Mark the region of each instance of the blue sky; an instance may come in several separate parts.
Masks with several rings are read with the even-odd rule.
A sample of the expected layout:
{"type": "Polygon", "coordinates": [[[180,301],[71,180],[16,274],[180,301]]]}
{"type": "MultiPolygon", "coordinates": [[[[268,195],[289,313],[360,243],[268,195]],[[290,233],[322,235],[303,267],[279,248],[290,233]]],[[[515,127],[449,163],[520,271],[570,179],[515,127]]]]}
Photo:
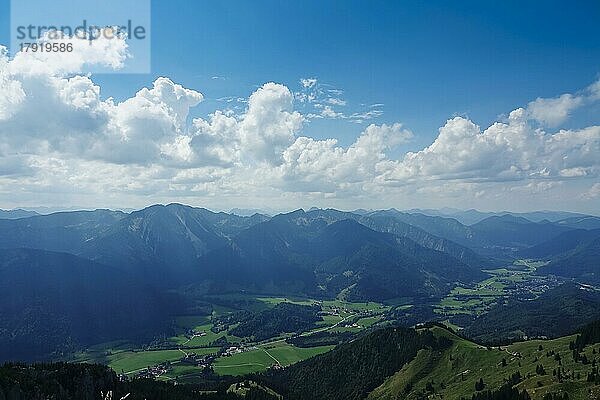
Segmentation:
{"type": "MultiPolygon", "coordinates": [[[[154,1],[153,6],[153,70],[155,76],[168,75],[188,87],[200,89],[209,99],[227,96],[246,96],[260,84],[273,80],[293,87],[300,78],[313,77],[343,90],[348,101],[354,105],[384,103],[382,122],[402,121],[417,134],[416,147],[429,143],[435,136],[439,127],[454,114],[467,115],[482,125],[492,122],[500,112],[507,112],[537,97],[548,97],[585,87],[597,78],[600,71],[600,43],[597,24],[600,19],[600,2],[578,2],[578,8],[567,2],[547,2],[541,7],[533,2],[528,6],[521,1],[490,2],[472,1],[449,2],[317,1],[288,2],[278,1],[172,1],[166,2],[154,1]],[[214,76],[226,77],[225,81],[210,80],[214,76]]],[[[317,124],[312,134],[323,137],[333,134],[350,143],[361,130],[352,124],[317,124]]],[[[122,84],[111,85],[109,78],[106,88],[109,93],[119,93],[122,84]]],[[[147,83],[147,78],[138,77],[131,80],[134,89],[147,83]]]]}
{"type": "MultiPolygon", "coordinates": [[[[565,93],[577,95],[600,77],[600,39],[597,26],[600,19],[600,1],[558,2],[489,2],[311,1],[294,2],[272,1],[152,1],[152,74],[106,74],[93,76],[93,81],[101,87],[102,98],[113,97],[119,102],[127,99],[162,75],[185,87],[203,93],[204,101],[189,110],[189,118],[205,118],[215,110],[237,107],[236,112],[243,112],[247,102],[225,102],[226,98],[247,98],[267,81],[286,85],[294,95],[301,90],[301,79],[316,78],[321,91],[327,94],[321,101],[342,100],[329,106],[334,113],[332,118],[307,118],[301,130],[293,134],[319,139],[335,138],[342,147],[350,146],[369,124],[400,124],[412,132],[412,138],[389,150],[392,159],[401,159],[406,151],[419,151],[432,143],[448,119],[459,116],[469,120],[485,129],[496,121],[505,119],[510,112],[538,98],[553,98],[565,93]],[[362,114],[374,109],[378,111],[370,118],[341,118],[334,115],[362,114]]],[[[574,108],[557,129],[579,129],[599,124],[600,104],[586,100],[586,106],[574,108]]],[[[0,43],[9,43],[9,1],[0,0],[0,43]]],[[[316,109],[295,100],[294,107],[306,117],[316,109]]],[[[68,2],[54,1],[52,8],[66,7],[68,2]]],[[[596,182],[588,180],[586,188],[596,182]]]]}
{"type": "MultiPolygon", "coordinates": [[[[489,125],[500,113],[507,112],[538,97],[549,97],[583,88],[595,80],[600,72],[600,43],[597,24],[600,19],[600,1],[567,2],[563,1],[531,2],[513,1],[493,2],[471,1],[450,2],[372,1],[309,1],[295,2],[273,1],[174,1],[152,1],[152,75],[108,75],[96,77],[105,95],[122,99],[130,96],[157,76],[168,76],[187,87],[201,91],[208,100],[194,111],[200,114],[214,111],[212,100],[226,96],[247,96],[261,84],[272,81],[295,87],[301,78],[312,77],[342,90],[350,106],[359,109],[361,104],[384,104],[379,123],[401,121],[416,134],[415,148],[430,143],[443,123],[452,115],[465,115],[482,125],[489,125]]],[[[351,143],[362,127],[346,122],[315,121],[310,129],[316,137],[338,136],[345,143],[351,143]]],[[[8,1],[2,0],[0,11],[0,43],[8,43],[8,1]]],[[[68,2],[53,1],[53,8],[68,7],[68,2]]]]}
{"type": "MultiPolygon", "coordinates": [[[[600,19],[600,2],[594,1],[574,7],[565,2],[526,6],[520,1],[489,6],[480,1],[449,2],[367,2],[363,1],[311,2],[220,2],[179,2],[153,2],[154,20],[153,68],[156,75],[167,74],[188,85],[202,90],[207,96],[238,95],[245,96],[258,85],[270,81],[293,85],[302,77],[313,77],[342,89],[352,104],[384,103],[384,122],[402,121],[426,141],[431,140],[445,120],[454,114],[465,114],[484,125],[494,120],[500,110],[508,111],[539,96],[547,97],[585,87],[600,74],[600,43],[597,24],[600,19]],[[232,81],[213,83],[208,79],[213,76],[224,76],[232,81]]],[[[323,127],[327,132],[335,127],[323,127]]],[[[351,135],[359,134],[355,127],[351,135]]]]}

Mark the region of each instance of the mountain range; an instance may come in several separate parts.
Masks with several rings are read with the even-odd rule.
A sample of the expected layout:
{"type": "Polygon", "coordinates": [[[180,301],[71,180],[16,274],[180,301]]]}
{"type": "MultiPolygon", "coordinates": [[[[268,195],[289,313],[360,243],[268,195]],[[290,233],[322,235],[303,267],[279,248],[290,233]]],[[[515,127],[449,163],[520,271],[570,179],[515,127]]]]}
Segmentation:
{"type": "Polygon", "coordinates": [[[104,210],[63,212],[0,220],[0,330],[0,358],[42,358],[84,345],[121,338],[123,332],[136,341],[168,330],[168,318],[197,310],[203,296],[235,292],[345,300],[382,302],[407,297],[417,306],[441,299],[457,285],[471,286],[487,277],[486,271],[506,264],[517,258],[536,258],[548,263],[537,272],[593,284],[599,282],[600,230],[595,229],[594,216],[555,214],[553,218],[533,221],[523,216],[504,213],[487,217],[469,226],[447,216],[391,210],[348,212],[331,209],[298,210],[273,216],[256,213],[244,216],[175,204],[151,206],[134,212],[104,210]]]}
{"type": "Polygon", "coordinates": [[[21,209],[17,209],[7,210],[0,209],[0,219],[15,219],[28,217],[32,216],[39,215],[38,213],[34,211],[30,211],[21,209]]]}

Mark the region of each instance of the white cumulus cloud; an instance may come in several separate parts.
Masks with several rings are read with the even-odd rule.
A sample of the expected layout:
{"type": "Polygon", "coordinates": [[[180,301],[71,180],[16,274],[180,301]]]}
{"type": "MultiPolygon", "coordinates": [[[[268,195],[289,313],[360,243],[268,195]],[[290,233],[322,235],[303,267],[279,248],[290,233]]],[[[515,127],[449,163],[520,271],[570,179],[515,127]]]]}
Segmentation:
{"type": "Polygon", "coordinates": [[[462,117],[456,117],[448,121],[440,130],[438,136],[431,145],[420,151],[407,153],[403,159],[389,165],[389,169],[384,173],[383,178],[390,182],[401,182],[418,178],[429,179],[460,179],[500,181],[531,179],[529,178],[570,177],[592,175],[596,176],[600,171],[600,125],[578,130],[564,130],[554,133],[547,133],[528,124],[525,109],[518,109],[511,112],[507,122],[498,122],[483,130],[471,121],[462,117]]]}
{"type": "Polygon", "coordinates": [[[221,207],[244,206],[250,203],[297,206],[309,203],[351,207],[362,206],[377,207],[410,205],[418,206],[502,204],[511,199],[553,199],[557,207],[575,202],[588,209],[598,196],[600,165],[600,126],[594,125],[577,129],[557,129],[574,110],[600,99],[599,81],[578,93],[537,99],[511,112],[506,119],[482,128],[467,117],[449,118],[430,145],[398,156],[397,147],[412,141],[414,134],[400,123],[370,124],[347,146],[341,146],[337,138],[311,138],[309,131],[311,118],[328,118],[360,123],[383,116],[380,103],[361,111],[347,110],[342,90],[330,88],[311,78],[301,80],[302,92],[294,93],[283,84],[269,82],[236,101],[236,110],[216,110],[201,118],[190,118],[190,110],[204,100],[201,93],[162,76],[121,102],[103,96],[92,76],[82,73],[88,64],[101,63],[118,68],[127,56],[126,45],[115,40],[76,52],[68,59],[17,56],[9,60],[4,48],[0,50],[0,200],[8,206],[26,205],[39,199],[57,205],[66,202],[102,206],[130,204],[135,205],[174,200],[221,207]]]}
{"type": "Polygon", "coordinates": [[[539,98],[529,103],[527,108],[528,114],[531,118],[536,120],[546,125],[554,127],[565,121],[573,110],[577,108],[583,103],[584,99],[581,97],[568,94],[564,94],[556,98],[539,98]]]}

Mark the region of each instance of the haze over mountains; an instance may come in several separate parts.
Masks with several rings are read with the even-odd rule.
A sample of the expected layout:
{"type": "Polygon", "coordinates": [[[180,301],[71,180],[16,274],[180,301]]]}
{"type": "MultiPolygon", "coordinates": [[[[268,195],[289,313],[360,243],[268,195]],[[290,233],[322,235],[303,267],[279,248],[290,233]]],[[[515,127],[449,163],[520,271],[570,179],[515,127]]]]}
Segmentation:
{"type": "Polygon", "coordinates": [[[21,209],[5,210],[0,209],[0,219],[15,219],[38,215],[38,213],[34,211],[25,210],[21,209]]]}
{"type": "Polygon", "coordinates": [[[137,340],[165,329],[169,316],[190,313],[202,306],[202,295],[242,291],[275,295],[294,295],[325,299],[338,297],[351,301],[385,301],[408,297],[418,304],[443,297],[458,284],[472,285],[487,278],[486,270],[520,257],[537,258],[550,262],[539,271],[584,283],[598,283],[600,251],[600,218],[552,212],[490,215],[468,226],[448,216],[390,210],[347,212],[330,209],[299,210],[271,217],[260,214],[244,216],[175,204],[153,206],[129,213],[107,210],[63,212],[0,220],[0,318],[1,322],[0,358],[35,358],[121,337],[124,331],[137,340]]]}
{"type": "Polygon", "coordinates": [[[528,213],[524,216],[502,213],[490,216],[470,225],[463,224],[454,218],[388,210],[355,213],[326,209],[299,210],[271,217],[259,214],[243,216],[174,204],[153,206],[129,213],[106,210],[63,212],[16,218],[18,214],[11,212],[11,219],[0,219],[0,249],[25,248],[68,253],[103,264],[125,269],[131,272],[157,273],[166,278],[176,274],[195,274],[209,271],[213,262],[207,261],[218,253],[247,259],[270,258],[279,261],[296,257],[289,267],[291,272],[295,266],[302,269],[310,264],[308,270],[337,257],[351,257],[354,252],[376,246],[408,256],[432,256],[441,263],[449,262],[458,268],[467,280],[473,277],[473,271],[495,264],[494,257],[526,256],[531,257],[557,256],[570,257],[583,251],[594,251],[593,241],[598,235],[600,218],[559,212],[528,213]]]}
{"type": "Polygon", "coordinates": [[[453,218],[466,225],[471,225],[489,217],[493,216],[509,214],[518,217],[522,217],[534,222],[539,222],[543,220],[554,222],[571,218],[584,218],[590,216],[582,213],[559,211],[541,211],[523,212],[501,211],[494,212],[490,211],[480,211],[473,209],[463,210],[452,208],[442,208],[440,209],[413,209],[406,211],[409,213],[420,213],[433,216],[440,216],[453,218]]]}

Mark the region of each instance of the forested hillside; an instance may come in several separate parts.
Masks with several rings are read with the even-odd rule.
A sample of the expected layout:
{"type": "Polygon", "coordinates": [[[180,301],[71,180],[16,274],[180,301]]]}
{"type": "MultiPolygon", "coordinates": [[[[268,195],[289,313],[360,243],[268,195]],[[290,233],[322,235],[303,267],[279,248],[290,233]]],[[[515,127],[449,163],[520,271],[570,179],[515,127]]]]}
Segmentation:
{"type": "Polygon", "coordinates": [[[82,346],[127,337],[133,340],[149,340],[158,332],[166,332],[169,328],[169,317],[174,310],[183,306],[176,296],[152,290],[125,272],[69,254],[29,249],[0,250],[0,360],[44,360],[61,356],[77,350],[82,346]]]}
{"type": "Polygon", "coordinates": [[[159,382],[149,379],[141,379],[133,381],[123,381],[111,370],[105,366],[97,365],[59,363],[30,365],[20,364],[6,364],[0,367],[0,400],[46,400],[50,399],[71,400],[97,400],[118,399],[145,400],[149,399],[160,400],[274,400],[278,398],[259,388],[255,387],[241,396],[229,390],[229,382],[223,382],[213,390],[203,391],[192,385],[175,385],[171,383],[159,382]]]}
{"type": "Polygon", "coordinates": [[[267,375],[266,383],[289,400],[319,399],[336,400],[351,400],[365,398],[369,392],[382,383],[385,378],[391,375],[405,364],[414,358],[419,350],[426,348],[436,351],[442,350],[451,343],[443,338],[437,338],[429,331],[418,332],[412,329],[398,328],[391,328],[378,331],[347,344],[343,344],[330,352],[296,364],[282,371],[267,375]]]}
{"type": "Polygon", "coordinates": [[[468,337],[483,343],[505,343],[523,338],[546,337],[558,337],[572,332],[592,320],[600,318],[600,293],[581,286],[577,284],[567,283],[553,289],[549,290],[536,299],[532,300],[509,300],[507,304],[500,304],[492,308],[489,312],[479,317],[462,333],[468,337]]]}

